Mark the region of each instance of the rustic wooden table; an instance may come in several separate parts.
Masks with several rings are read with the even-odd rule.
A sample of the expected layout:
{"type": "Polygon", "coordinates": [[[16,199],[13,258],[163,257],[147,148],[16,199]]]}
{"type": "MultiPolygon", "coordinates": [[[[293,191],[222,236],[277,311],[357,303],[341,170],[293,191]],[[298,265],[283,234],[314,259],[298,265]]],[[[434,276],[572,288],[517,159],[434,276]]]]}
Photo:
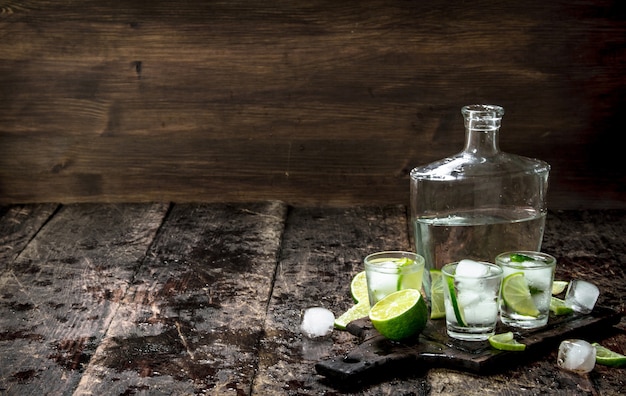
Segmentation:
{"type": "MultiPolygon", "coordinates": [[[[304,338],[299,331],[300,315],[306,307],[322,305],[339,314],[350,306],[349,281],[362,267],[362,258],[369,252],[386,249],[410,249],[404,206],[339,208],[290,207],[278,201],[246,204],[43,204],[0,207],[0,393],[12,395],[47,394],[56,395],[148,395],[225,394],[241,395],[424,394],[623,394],[626,390],[626,369],[598,366],[588,375],[576,375],[556,368],[556,347],[548,348],[540,355],[492,374],[481,375],[445,368],[420,367],[410,374],[368,383],[359,388],[347,388],[315,373],[315,364],[322,359],[347,353],[357,345],[356,336],[336,330],[329,339],[315,341],[304,338]]],[[[558,257],[557,278],[581,277],[595,282],[601,289],[600,303],[623,313],[626,295],[626,211],[569,211],[549,213],[543,249],[558,257]]],[[[593,340],[626,353],[626,321],[595,335],[593,340]]]]}

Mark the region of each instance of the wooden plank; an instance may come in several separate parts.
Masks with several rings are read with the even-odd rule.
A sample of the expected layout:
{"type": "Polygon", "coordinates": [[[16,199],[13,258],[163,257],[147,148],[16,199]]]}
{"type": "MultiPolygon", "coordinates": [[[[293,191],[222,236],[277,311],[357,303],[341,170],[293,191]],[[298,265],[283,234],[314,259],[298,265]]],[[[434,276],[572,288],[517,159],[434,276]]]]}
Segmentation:
{"type": "Polygon", "coordinates": [[[256,369],[258,345],[264,330],[263,326],[274,275],[287,208],[284,204],[276,202],[253,204],[203,204],[175,205],[166,220],[159,235],[134,279],[133,285],[119,307],[104,339],[81,380],[76,395],[127,394],[142,392],[153,395],[190,394],[249,395],[256,369]]]}
{"type": "Polygon", "coordinates": [[[20,253],[59,206],[56,204],[38,204],[36,205],[14,205],[0,208],[0,261],[4,265],[3,270],[8,269],[11,263],[20,253]]]}
{"type": "Polygon", "coordinates": [[[405,3],[374,0],[346,3],[325,0],[252,3],[242,0],[223,2],[187,1],[121,5],[93,0],[76,3],[38,0],[8,5],[0,20],[0,84],[3,93],[0,98],[0,202],[191,201],[278,199],[291,203],[359,203],[406,204],[409,169],[460,151],[464,134],[459,110],[462,105],[478,102],[497,102],[506,108],[501,148],[545,160],[554,166],[549,199],[553,208],[624,207],[624,175],[612,137],[624,129],[621,108],[626,20],[617,1],[492,2],[461,3],[438,0],[405,3]]]}
{"type": "Polygon", "coordinates": [[[153,239],[169,205],[162,204],[142,205],[72,205],[62,207],[1,275],[0,322],[0,392],[8,394],[70,394],[77,386],[85,366],[95,351],[132,280],[135,271],[153,239]]]}

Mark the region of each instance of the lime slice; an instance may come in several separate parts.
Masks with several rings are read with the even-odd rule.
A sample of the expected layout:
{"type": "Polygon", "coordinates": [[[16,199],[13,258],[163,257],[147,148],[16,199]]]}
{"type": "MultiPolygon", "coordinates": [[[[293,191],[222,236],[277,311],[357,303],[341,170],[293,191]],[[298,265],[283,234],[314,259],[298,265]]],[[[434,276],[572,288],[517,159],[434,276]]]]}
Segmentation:
{"type": "Polygon", "coordinates": [[[573,312],[573,308],[566,306],[565,301],[556,297],[551,297],[550,304],[550,311],[551,311],[556,315],[563,315],[568,314],[573,312]]]}
{"type": "Polygon", "coordinates": [[[353,278],[350,285],[351,295],[353,299],[356,303],[364,301],[369,301],[366,276],[365,270],[356,274],[353,278]]]}
{"type": "Polygon", "coordinates": [[[393,261],[399,268],[402,267],[411,265],[415,262],[413,260],[405,257],[401,258],[393,260],[393,261]]]}
{"type": "Polygon", "coordinates": [[[518,272],[509,275],[504,278],[502,285],[502,298],[507,306],[518,314],[526,316],[536,317],[540,314],[531,296],[531,293],[526,280],[522,272],[518,272]]]}
{"type": "Polygon", "coordinates": [[[459,306],[454,285],[454,279],[450,277],[446,278],[448,284],[448,288],[450,295],[450,301],[459,327],[467,327],[464,316],[463,312],[462,307],[459,306]]]}
{"type": "Polygon", "coordinates": [[[512,253],[510,256],[510,261],[513,262],[519,262],[530,261],[534,261],[534,259],[533,258],[522,254],[516,253],[512,253]]]}
{"type": "Polygon", "coordinates": [[[557,295],[563,292],[569,283],[566,281],[559,281],[557,280],[553,282],[552,287],[552,292],[551,290],[552,295],[557,295]]]}
{"type": "Polygon", "coordinates": [[[422,290],[422,281],[424,270],[422,268],[417,271],[409,273],[403,275],[399,275],[398,284],[398,290],[407,289],[411,289],[422,290]]]}
{"type": "Polygon", "coordinates": [[[347,325],[351,322],[355,320],[363,318],[368,316],[370,309],[369,303],[366,298],[362,303],[358,303],[350,308],[344,313],[334,320],[334,327],[341,330],[345,330],[347,325]]]}
{"type": "Polygon", "coordinates": [[[443,289],[443,276],[441,270],[435,269],[430,269],[431,287],[431,294],[430,298],[431,302],[431,310],[430,319],[438,319],[445,318],[445,309],[443,289]]]}
{"type": "Polygon", "coordinates": [[[334,323],[335,328],[343,330],[346,328],[347,324],[354,320],[368,316],[370,307],[367,287],[367,283],[365,271],[363,271],[356,274],[351,281],[350,287],[351,295],[356,304],[350,308],[336,319],[334,323]]]}
{"type": "Polygon", "coordinates": [[[428,317],[428,309],[419,291],[414,289],[405,289],[393,293],[387,296],[374,305],[370,310],[369,317],[375,329],[386,338],[393,340],[401,340],[413,336],[422,332],[426,325],[428,317]]]}
{"type": "Polygon", "coordinates": [[[626,365],[626,356],[613,351],[596,343],[592,343],[596,350],[596,363],[608,366],[615,367],[620,367],[626,365]]]}
{"type": "Polygon", "coordinates": [[[491,346],[496,349],[500,350],[511,351],[521,351],[525,350],[526,346],[525,344],[516,341],[512,332],[508,332],[491,336],[488,340],[491,346]]]}
{"type": "MultiPolygon", "coordinates": [[[[414,260],[404,257],[393,260],[393,263],[397,265],[399,275],[397,280],[396,291],[408,288],[414,288],[419,289],[419,287],[414,287],[417,285],[409,284],[411,277],[408,281],[404,280],[412,274],[402,275],[401,272],[402,272],[401,268],[414,264],[414,260]]],[[[412,277],[413,279],[416,277],[412,277]]]]}

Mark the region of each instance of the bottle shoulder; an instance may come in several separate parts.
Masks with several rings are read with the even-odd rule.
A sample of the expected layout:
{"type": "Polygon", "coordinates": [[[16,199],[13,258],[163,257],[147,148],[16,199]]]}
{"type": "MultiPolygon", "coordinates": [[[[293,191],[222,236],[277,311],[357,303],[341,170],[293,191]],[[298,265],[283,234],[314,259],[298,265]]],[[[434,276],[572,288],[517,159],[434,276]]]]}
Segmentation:
{"type": "Polygon", "coordinates": [[[467,152],[461,152],[452,156],[412,169],[409,176],[413,179],[450,180],[477,177],[489,177],[520,174],[543,174],[548,173],[550,169],[550,165],[541,160],[508,153],[501,152],[495,155],[487,157],[477,156],[467,152]]]}

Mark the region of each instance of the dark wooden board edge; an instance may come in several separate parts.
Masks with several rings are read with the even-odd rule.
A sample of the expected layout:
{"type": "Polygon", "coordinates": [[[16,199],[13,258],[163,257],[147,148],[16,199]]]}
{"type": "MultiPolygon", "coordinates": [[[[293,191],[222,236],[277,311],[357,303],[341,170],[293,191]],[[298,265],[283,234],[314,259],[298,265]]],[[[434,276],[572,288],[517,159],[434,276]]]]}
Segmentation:
{"type": "Polygon", "coordinates": [[[400,343],[387,340],[373,329],[367,319],[358,320],[348,325],[347,330],[361,339],[361,344],[344,356],[325,359],[315,365],[316,372],[327,378],[330,384],[338,387],[355,386],[386,378],[402,376],[409,371],[415,373],[416,366],[423,370],[436,367],[445,367],[482,375],[498,372],[527,361],[538,356],[559,342],[567,338],[588,336],[592,334],[596,337],[619,322],[623,313],[607,307],[596,307],[590,315],[573,314],[559,317],[551,316],[549,324],[541,329],[516,331],[500,324],[496,332],[513,331],[517,340],[527,345],[526,351],[522,352],[499,351],[492,348],[487,341],[481,342],[465,342],[452,339],[446,335],[445,321],[429,321],[428,325],[418,340],[400,343]]]}

